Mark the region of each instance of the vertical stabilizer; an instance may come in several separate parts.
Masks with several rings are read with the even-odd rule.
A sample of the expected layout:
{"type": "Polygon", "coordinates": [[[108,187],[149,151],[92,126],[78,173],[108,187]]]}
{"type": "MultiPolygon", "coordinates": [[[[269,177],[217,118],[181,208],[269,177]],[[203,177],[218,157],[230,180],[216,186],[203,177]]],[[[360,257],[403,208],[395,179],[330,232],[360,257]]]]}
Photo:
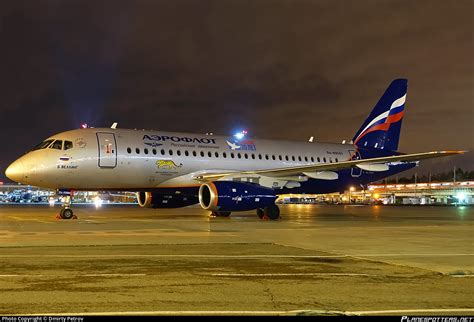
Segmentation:
{"type": "Polygon", "coordinates": [[[407,91],[407,79],[397,79],[392,82],[378,102],[353,139],[354,144],[359,147],[363,147],[381,149],[396,151],[398,147],[401,125],[404,113],[405,103],[407,91]]]}

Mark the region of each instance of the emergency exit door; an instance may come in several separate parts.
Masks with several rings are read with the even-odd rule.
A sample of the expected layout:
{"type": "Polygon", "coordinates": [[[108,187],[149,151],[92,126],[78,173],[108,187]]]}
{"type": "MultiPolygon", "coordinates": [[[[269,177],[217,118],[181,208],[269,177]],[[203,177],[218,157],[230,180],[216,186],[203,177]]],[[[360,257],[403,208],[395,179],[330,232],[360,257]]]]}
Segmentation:
{"type": "Polygon", "coordinates": [[[112,168],[116,167],[117,163],[116,141],[113,133],[107,133],[99,132],[96,133],[98,142],[98,147],[99,151],[98,158],[98,166],[102,168],[112,168]]]}

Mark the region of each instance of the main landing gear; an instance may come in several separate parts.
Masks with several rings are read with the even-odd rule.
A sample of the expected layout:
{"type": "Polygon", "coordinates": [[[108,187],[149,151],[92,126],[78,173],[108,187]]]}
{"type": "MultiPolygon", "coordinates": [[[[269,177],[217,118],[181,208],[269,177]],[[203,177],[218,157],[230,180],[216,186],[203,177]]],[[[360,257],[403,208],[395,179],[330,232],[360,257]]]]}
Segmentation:
{"type": "Polygon", "coordinates": [[[263,220],[269,220],[267,219],[274,220],[280,219],[280,211],[278,206],[276,205],[272,205],[264,208],[259,208],[256,210],[257,214],[258,217],[263,220]]]}
{"type": "Polygon", "coordinates": [[[59,215],[56,216],[56,218],[61,219],[77,219],[77,218],[73,213],[72,208],[71,210],[72,198],[72,192],[58,192],[58,194],[63,196],[63,204],[60,211],[59,215]]]}

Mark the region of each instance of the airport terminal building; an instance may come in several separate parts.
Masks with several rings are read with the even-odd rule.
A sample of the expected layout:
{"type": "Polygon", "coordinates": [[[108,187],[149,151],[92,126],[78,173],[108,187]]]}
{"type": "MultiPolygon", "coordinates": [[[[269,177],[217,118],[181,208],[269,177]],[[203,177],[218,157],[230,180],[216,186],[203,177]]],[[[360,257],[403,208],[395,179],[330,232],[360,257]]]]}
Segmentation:
{"type": "MultiPolygon", "coordinates": [[[[277,203],[289,204],[294,203],[316,204],[320,203],[329,204],[371,204],[394,205],[474,205],[474,181],[464,181],[456,182],[447,182],[392,184],[379,184],[369,185],[365,190],[351,187],[343,193],[321,194],[317,195],[301,194],[292,194],[282,195],[278,198],[277,203]]],[[[0,188],[0,203],[48,203],[61,202],[59,198],[54,199],[54,191],[35,187],[15,184],[2,184],[0,188]]],[[[100,205],[104,203],[137,203],[135,192],[111,192],[103,191],[97,192],[79,191],[74,193],[74,203],[84,203],[100,205]]]]}

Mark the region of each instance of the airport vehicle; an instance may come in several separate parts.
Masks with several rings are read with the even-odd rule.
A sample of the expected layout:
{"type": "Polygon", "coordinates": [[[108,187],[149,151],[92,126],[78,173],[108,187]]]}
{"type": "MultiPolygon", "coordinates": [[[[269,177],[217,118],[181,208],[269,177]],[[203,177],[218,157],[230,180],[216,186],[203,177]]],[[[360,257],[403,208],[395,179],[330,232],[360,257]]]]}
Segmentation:
{"type": "MultiPolygon", "coordinates": [[[[419,160],[463,153],[463,151],[439,151],[411,154],[403,154],[397,151],[407,92],[407,79],[396,79],[389,86],[349,144],[317,143],[253,139],[242,136],[220,136],[186,133],[110,128],[81,128],[53,135],[11,164],[5,174],[12,180],[30,185],[56,189],[60,192],[79,190],[135,191],[140,207],[167,208],[182,207],[198,203],[215,216],[229,216],[232,211],[256,210],[259,218],[279,219],[279,209],[275,202],[277,195],[291,193],[308,193],[312,194],[344,191],[350,186],[364,185],[409,169],[417,165],[419,160]]],[[[67,202],[61,211],[62,218],[70,218],[74,215],[67,202]]]]}

